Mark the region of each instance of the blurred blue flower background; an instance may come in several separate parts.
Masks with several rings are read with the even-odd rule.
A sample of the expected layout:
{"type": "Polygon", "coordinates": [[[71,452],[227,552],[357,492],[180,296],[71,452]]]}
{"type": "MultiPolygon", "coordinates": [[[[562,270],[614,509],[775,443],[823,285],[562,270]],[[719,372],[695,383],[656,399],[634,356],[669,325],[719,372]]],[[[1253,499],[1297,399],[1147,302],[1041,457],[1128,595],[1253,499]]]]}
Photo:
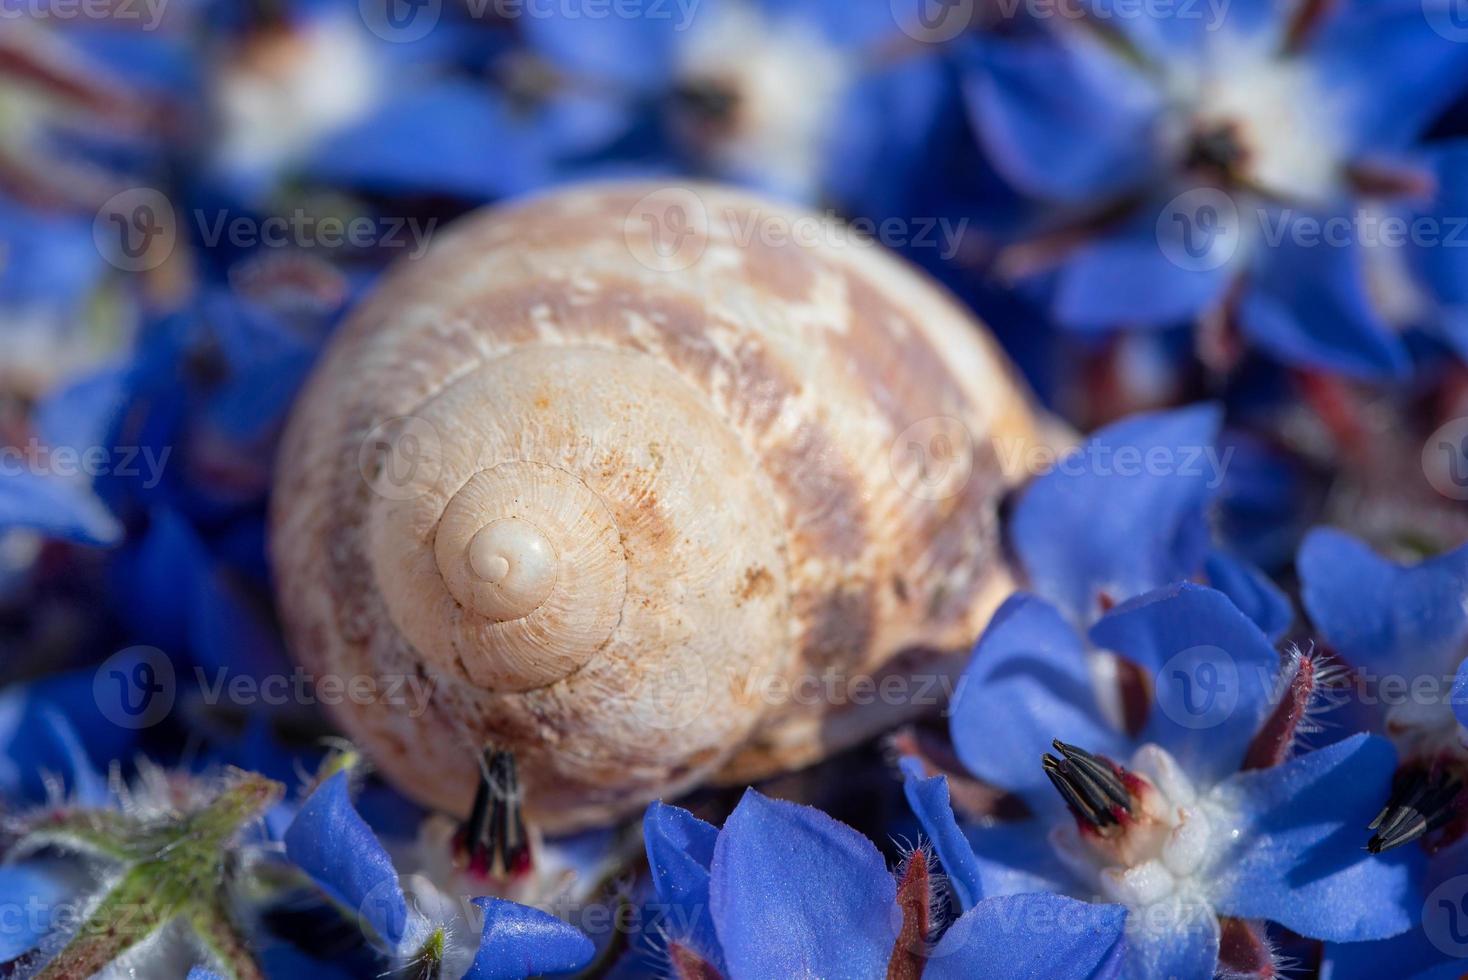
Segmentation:
{"type": "Polygon", "coordinates": [[[0,0],[0,975],[30,977],[679,977],[1439,977],[1468,971],[1468,157],[1468,3],[1463,0],[0,0]],[[277,443],[296,394],[332,333],[391,265],[416,261],[452,220],[482,206],[576,181],[630,178],[734,183],[815,212],[829,229],[894,250],[940,281],[991,328],[1076,450],[1042,462],[1005,508],[1005,536],[1021,585],[982,637],[948,707],[871,744],[763,785],[656,803],[633,825],[547,840],[509,813],[490,856],[459,826],[404,799],[340,738],[287,657],[270,596],[264,524],[277,443]],[[282,697],[239,703],[217,685],[284,680],[282,697]]]}

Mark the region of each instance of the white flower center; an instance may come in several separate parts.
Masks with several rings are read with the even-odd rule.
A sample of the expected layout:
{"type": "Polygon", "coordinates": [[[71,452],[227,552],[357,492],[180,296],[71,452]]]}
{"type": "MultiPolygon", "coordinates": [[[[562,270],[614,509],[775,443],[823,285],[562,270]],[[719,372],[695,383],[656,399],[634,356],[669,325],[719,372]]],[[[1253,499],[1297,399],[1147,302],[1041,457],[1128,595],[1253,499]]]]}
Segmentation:
{"type": "MultiPolygon", "coordinates": [[[[1211,908],[1206,877],[1228,843],[1238,835],[1236,811],[1221,793],[1198,793],[1191,780],[1167,751],[1150,743],[1137,750],[1127,769],[1144,784],[1135,795],[1133,814],[1118,833],[1088,833],[1069,821],[1051,835],[1058,855],[1086,880],[1093,881],[1101,898],[1137,910],[1172,910],[1155,925],[1161,928],[1174,927],[1179,914],[1191,915],[1211,908]]],[[[1139,923],[1159,917],[1137,916],[1139,923]]]]}
{"type": "Polygon", "coordinates": [[[811,28],[791,17],[774,24],[746,3],[722,5],[691,36],[680,52],[680,77],[686,82],[710,84],[728,92],[735,99],[735,120],[725,136],[706,149],[715,167],[744,179],[756,179],[774,189],[797,197],[812,198],[820,185],[828,136],[855,69],[850,59],[811,28]]]}
{"type": "Polygon", "coordinates": [[[1325,90],[1312,66],[1301,59],[1280,56],[1277,39],[1267,31],[1257,37],[1217,36],[1201,59],[1169,63],[1166,83],[1175,111],[1166,135],[1176,151],[1184,152],[1186,142],[1199,132],[1231,131],[1245,157],[1241,165],[1251,185],[1288,200],[1319,204],[1333,198],[1340,188],[1343,147],[1341,135],[1339,100],[1325,90]]]}

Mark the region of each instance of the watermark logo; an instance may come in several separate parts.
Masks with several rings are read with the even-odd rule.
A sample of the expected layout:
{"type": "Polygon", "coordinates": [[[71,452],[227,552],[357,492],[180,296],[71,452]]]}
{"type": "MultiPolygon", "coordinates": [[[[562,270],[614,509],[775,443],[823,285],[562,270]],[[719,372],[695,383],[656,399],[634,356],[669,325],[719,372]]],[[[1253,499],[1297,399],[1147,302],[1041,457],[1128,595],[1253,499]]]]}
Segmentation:
{"type": "Polygon", "coordinates": [[[976,24],[977,0],[890,0],[890,7],[894,20],[903,33],[917,41],[934,44],[947,42],[957,37],[976,24]]]}
{"type": "Polygon", "coordinates": [[[442,13],[442,0],[358,0],[359,13],[364,24],[376,36],[389,43],[411,43],[426,37],[437,25],[442,13]]]}
{"type": "Polygon", "coordinates": [[[1450,41],[1461,43],[1468,42],[1468,0],[1422,0],[1423,13],[1430,27],[1441,36],[1450,41]]]}
{"type": "Polygon", "coordinates": [[[1422,927],[1425,934],[1434,947],[1446,955],[1455,958],[1468,958],[1468,875],[1457,875],[1441,883],[1430,892],[1422,908],[1422,927]]]}
{"type": "Polygon", "coordinates": [[[707,247],[709,231],[709,213],[701,197],[689,188],[672,186],[659,189],[639,199],[633,206],[624,220],[624,240],[636,260],[648,268],[657,271],[680,271],[688,268],[699,260],[707,247]]]}
{"type": "Polygon", "coordinates": [[[359,471],[373,492],[384,499],[399,501],[415,499],[434,487],[437,483],[442,463],[442,443],[436,427],[425,419],[414,416],[403,416],[386,420],[373,428],[360,445],[358,457],[359,471]]]}
{"type": "Polygon", "coordinates": [[[102,205],[93,221],[93,240],[102,257],[115,267],[127,272],[144,272],[156,269],[165,263],[172,254],[177,242],[177,218],[173,206],[165,195],[155,189],[143,187],[130,189],[115,195],[102,205]]]}
{"type": "Polygon", "coordinates": [[[710,698],[710,682],[707,669],[696,659],[686,659],[682,662],[652,666],[642,674],[635,695],[648,709],[644,717],[650,727],[659,730],[677,730],[688,726],[706,711],[710,698]]]}
{"type": "Polygon", "coordinates": [[[1452,420],[1439,427],[1427,440],[1422,451],[1421,462],[1424,473],[1434,489],[1447,498],[1457,500],[1468,500],[1468,417],[1460,417],[1452,420]]]}
{"type": "Polygon", "coordinates": [[[1172,656],[1157,675],[1157,701],[1165,716],[1182,727],[1195,730],[1215,727],[1227,720],[1236,708],[1240,691],[1240,679],[1235,661],[1227,652],[1215,646],[1204,645],[1186,649],[1172,656]]]}
{"type": "Polygon", "coordinates": [[[974,458],[974,448],[971,433],[961,420],[950,416],[934,416],[917,421],[902,431],[893,442],[889,451],[889,467],[894,480],[905,493],[919,499],[933,501],[950,498],[965,488],[972,474],[974,458]]]}
{"type": "Polygon", "coordinates": [[[1215,188],[1199,187],[1174,197],[1163,209],[1156,222],[1156,237],[1164,256],[1175,265],[1185,270],[1199,272],[1215,270],[1228,263],[1237,252],[1241,236],[1238,209],[1230,196],[1215,188]]]}
{"type": "Polygon", "coordinates": [[[176,694],[175,671],[169,658],[158,648],[146,646],[136,646],[119,651],[101,664],[94,675],[93,694],[100,713],[109,721],[123,728],[136,730],[150,727],[162,721],[172,709],[176,694]]]}

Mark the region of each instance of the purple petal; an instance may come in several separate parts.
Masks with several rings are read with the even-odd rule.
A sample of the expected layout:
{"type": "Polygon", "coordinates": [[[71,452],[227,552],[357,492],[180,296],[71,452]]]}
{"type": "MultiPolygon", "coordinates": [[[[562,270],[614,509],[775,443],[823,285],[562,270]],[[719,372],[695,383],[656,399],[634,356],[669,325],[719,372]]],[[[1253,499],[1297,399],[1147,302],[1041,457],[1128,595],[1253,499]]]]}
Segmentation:
{"type": "Polygon", "coordinates": [[[748,789],[720,834],[712,863],[711,908],[732,977],[840,976],[853,978],[885,975],[900,928],[900,914],[895,907],[896,885],[880,853],[865,837],[814,808],[768,798],[748,789]]]}
{"type": "Polygon", "coordinates": [[[1009,598],[996,614],[980,640],[955,693],[950,716],[950,732],[959,757],[974,776],[1023,796],[1031,806],[1044,811],[1060,804],[1039,762],[1056,737],[1104,754],[1124,753],[1125,741],[1102,720],[1082,639],[1053,606],[1033,596],[1021,594],[1009,598]]]}
{"type": "Polygon", "coordinates": [[[484,923],[477,955],[462,980],[520,980],[532,976],[573,972],[584,968],[595,955],[595,945],[580,930],[543,911],[492,897],[475,898],[472,902],[484,912],[484,923]]]}
{"type": "Polygon", "coordinates": [[[1083,624],[1091,621],[1100,610],[1102,593],[1117,602],[1154,588],[1191,577],[1199,570],[1208,548],[1208,528],[1203,514],[1223,475],[1209,453],[1216,441],[1221,415],[1215,406],[1197,406],[1177,411],[1136,415],[1097,431],[1082,448],[1032,484],[1016,508],[1011,527],[1014,545],[1034,590],[1052,600],[1083,624]]]}
{"type": "Polygon", "coordinates": [[[953,923],[933,951],[923,974],[924,980],[963,980],[975,977],[1002,977],[1017,980],[1097,980],[1119,976],[1125,958],[1126,944],[1124,936],[1127,913],[1123,906],[1084,902],[1056,895],[1034,894],[985,899],[953,923]]]}
{"type": "Polygon", "coordinates": [[[1212,876],[1215,905],[1221,914],[1276,921],[1306,937],[1344,942],[1390,937],[1410,927],[1421,906],[1413,865],[1421,862],[1416,848],[1402,848],[1385,855],[1372,855],[1364,849],[1365,829],[1389,794],[1397,755],[1389,743],[1379,737],[1359,734],[1269,769],[1241,773],[1229,782],[1228,797],[1236,801],[1242,816],[1239,839],[1221,859],[1212,876]]]}
{"type": "Polygon", "coordinates": [[[971,846],[958,827],[951,805],[947,776],[924,777],[920,760],[909,757],[901,760],[900,767],[903,773],[905,795],[924,832],[931,841],[944,871],[959,900],[962,912],[974,908],[983,895],[978,866],[971,846]]]}
{"type": "Polygon", "coordinates": [[[335,773],[311,794],[283,836],[287,856],[336,901],[360,915],[363,922],[394,947],[402,942],[407,931],[408,909],[393,863],[373,832],[353,808],[349,793],[347,772],[335,773]]]}
{"type": "Polygon", "coordinates": [[[1252,739],[1269,710],[1280,660],[1265,634],[1220,591],[1185,583],[1143,595],[1113,610],[1091,630],[1091,642],[1131,660],[1152,675],[1155,698],[1140,742],[1154,742],[1169,750],[1192,778],[1208,787],[1236,772],[1252,739]]]}

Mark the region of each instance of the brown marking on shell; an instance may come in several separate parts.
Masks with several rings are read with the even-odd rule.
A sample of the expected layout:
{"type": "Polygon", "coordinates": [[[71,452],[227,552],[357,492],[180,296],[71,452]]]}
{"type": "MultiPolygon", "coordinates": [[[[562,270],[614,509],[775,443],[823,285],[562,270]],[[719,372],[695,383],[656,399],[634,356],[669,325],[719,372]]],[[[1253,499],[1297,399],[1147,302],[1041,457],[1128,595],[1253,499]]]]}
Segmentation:
{"type": "Polygon", "coordinates": [[[797,615],[804,626],[800,647],[803,661],[807,668],[817,671],[843,664],[861,664],[868,658],[876,633],[874,618],[876,606],[872,586],[865,584],[855,584],[828,593],[800,595],[796,600],[797,615]]]}
{"type": "Polygon", "coordinates": [[[889,298],[860,276],[847,272],[844,279],[851,311],[850,334],[841,345],[841,351],[897,434],[921,419],[964,412],[966,400],[963,390],[942,355],[889,298]]]}
{"type": "Polygon", "coordinates": [[[802,551],[835,560],[855,560],[867,548],[865,518],[857,482],[849,464],[827,432],[814,422],[806,422],[787,440],[766,452],[766,467],[783,496],[790,502],[791,534],[802,551]]]}

